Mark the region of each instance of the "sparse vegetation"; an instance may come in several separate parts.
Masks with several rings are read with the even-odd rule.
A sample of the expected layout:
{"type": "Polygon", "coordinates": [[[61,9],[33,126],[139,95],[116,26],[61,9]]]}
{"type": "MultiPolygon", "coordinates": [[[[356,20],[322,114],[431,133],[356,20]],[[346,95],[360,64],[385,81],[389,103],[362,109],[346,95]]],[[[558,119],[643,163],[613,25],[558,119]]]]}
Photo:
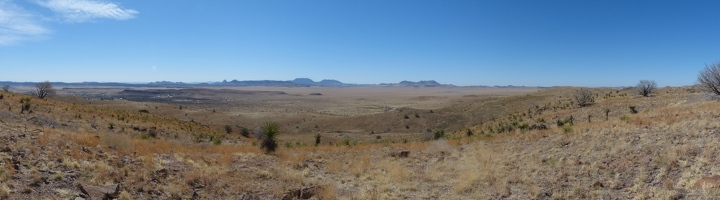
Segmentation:
{"type": "Polygon", "coordinates": [[[265,150],[266,153],[271,153],[275,152],[278,145],[276,139],[276,137],[279,132],[278,128],[278,124],[274,122],[266,122],[261,128],[262,137],[261,148],[265,150]]]}
{"type": "Polygon", "coordinates": [[[216,146],[221,144],[222,143],[222,139],[219,137],[215,137],[212,139],[213,145],[217,145],[216,146]]]}
{"type": "Polygon", "coordinates": [[[593,93],[590,91],[586,89],[579,89],[574,95],[575,102],[581,107],[585,107],[590,105],[594,102],[593,93]]]}
{"type": "Polygon", "coordinates": [[[43,99],[45,98],[56,94],[56,90],[55,90],[52,85],[49,81],[45,81],[43,82],[37,83],[35,87],[35,91],[32,92],[33,96],[35,96],[41,99],[43,99]]]}
{"type": "Polygon", "coordinates": [[[250,130],[248,128],[244,127],[242,127],[241,130],[241,134],[243,137],[247,137],[246,138],[250,136],[250,130]]]}
{"type": "MultiPolygon", "coordinates": [[[[286,191],[316,188],[315,199],[355,198],[355,199],[402,199],[402,198],[463,199],[464,198],[482,198],[533,199],[600,199],[612,196],[618,199],[647,198],[669,199],[681,193],[686,199],[714,199],[712,188],[694,188],[695,182],[711,174],[720,148],[714,148],[718,136],[712,127],[720,127],[715,109],[720,103],[715,101],[696,101],[705,95],[687,92],[683,88],[660,88],[656,98],[624,98],[622,94],[632,94],[633,90],[616,91],[600,88],[591,90],[600,94],[613,93],[612,97],[597,99],[592,108],[571,107],[575,88],[555,88],[520,96],[498,98],[498,103],[474,97],[463,97],[458,107],[446,106],[434,114],[406,121],[396,112],[373,114],[372,117],[388,121],[388,127],[346,128],[357,121],[335,123],[330,117],[348,120],[342,116],[322,117],[304,117],[294,121],[289,117],[277,117],[277,125],[288,126],[288,134],[276,134],[276,141],[288,148],[277,148],[272,155],[263,155],[262,141],[226,135],[225,124],[242,124],[249,126],[260,123],[236,116],[211,115],[212,111],[200,104],[181,112],[176,106],[137,102],[92,101],[71,103],[58,101],[63,98],[33,101],[31,116],[6,112],[3,106],[17,108],[17,102],[27,95],[5,94],[7,100],[0,101],[0,156],[7,154],[6,167],[0,166],[0,199],[73,199],[80,193],[76,183],[93,186],[120,184],[119,199],[162,198],[215,199],[235,196],[254,199],[282,199],[286,191]],[[451,123],[463,122],[461,116],[486,119],[483,122],[457,129],[451,123]],[[418,133],[406,133],[409,130],[397,128],[409,123],[413,128],[409,132],[426,131],[428,141],[421,141],[418,133]],[[632,115],[625,109],[634,104],[642,114],[632,115]],[[110,131],[102,126],[113,122],[115,129],[127,128],[125,131],[110,131]],[[137,109],[159,107],[152,113],[137,113],[137,109]],[[152,190],[137,191],[136,185],[152,185],[152,190]],[[585,123],[585,116],[596,115],[592,123],[585,123]],[[334,131],[311,128],[317,123],[334,131]],[[580,117],[573,126],[568,116],[580,117]],[[307,145],[321,141],[332,145],[307,145]],[[14,155],[20,164],[15,166],[11,158],[14,155]],[[409,157],[391,156],[409,152],[409,157]],[[605,113],[607,121],[596,119],[605,113]],[[246,191],[228,190],[227,188],[242,188],[246,191]],[[481,115],[502,112],[502,115],[481,115]],[[155,131],[155,138],[147,136],[155,131]],[[367,134],[376,129],[378,134],[367,134]]],[[[286,133],[286,130],[278,126],[275,131],[286,133]]],[[[414,110],[404,110],[411,118],[414,110]]],[[[232,127],[242,134],[243,127],[232,127]]],[[[354,120],[365,120],[363,117],[352,117],[354,120]]],[[[264,125],[256,133],[262,134],[264,125]]]]}
{"type": "Polygon", "coordinates": [[[2,87],[2,91],[7,92],[11,91],[10,90],[10,86],[8,85],[3,85],[2,87]]]}
{"type": "Polygon", "coordinates": [[[630,119],[629,116],[625,115],[623,115],[620,117],[621,121],[628,121],[630,119]]]}
{"type": "Polygon", "coordinates": [[[716,63],[711,65],[706,65],[704,69],[699,73],[697,80],[703,91],[716,95],[720,95],[720,63],[716,63]]]}
{"type": "Polygon", "coordinates": [[[446,137],[445,132],[444,130],[436,130],[434,133],[433,139],[437,140],[443,138],[445,138],[446,137]]]}
{"type": "Polygon", "coordinates": [[[24,113],[26,111],[30,113],[31,112],[30,107],[31,109],[31,98],[27,97],[23,98],[22,97],[20,101],[21,105],[21,113],[24,113]]]}
{"type": "Polygon", "coordinates": [[[636,86],[635,88],[637,92],[641,95],[645,97],[647,97],[656,90],[657,86],[656,82],[653,80],[641,80],[636,86]]]}
{"type": "Polygon", "coordinates": [[[639,112],[636,110],[636,106],[631,105],[631,106],[628,107],[630,110],[632,114],[636,114],[639,112]]]}
{"type": "Polygon", "coordinates": [[[228,125],[225,125],[224,128],[225,132],[228,134],[232,133],[233,129],[232,130],[232,126],[228,125]]]}

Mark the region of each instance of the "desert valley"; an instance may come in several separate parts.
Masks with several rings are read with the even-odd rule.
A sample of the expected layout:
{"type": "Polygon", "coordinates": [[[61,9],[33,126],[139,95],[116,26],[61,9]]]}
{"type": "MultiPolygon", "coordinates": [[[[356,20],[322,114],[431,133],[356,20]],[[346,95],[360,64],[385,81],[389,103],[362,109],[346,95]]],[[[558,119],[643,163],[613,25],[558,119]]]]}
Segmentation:
{"type": "Polygon", "coordinates": [[[413,87],[395,86],[330,87],[326,86],[294,87],[264,86],[190,87],[55,87],[57,95],[42,99],[27,94],[33,87],[16,86],[0,95],[0,198],[5,199],[681,199],[712,199],[720,195],[718,162],[720,123],[720,102],[711,99],[696,87],[661,87],[647,97],[638,94],[635,88],[523,87],[413,87]],[[266,152],[263,138],[268,124],[275,124],[277,149],[266,152]],[[579,102],[578,94],[586,94],[587,102],[579,102]]]}

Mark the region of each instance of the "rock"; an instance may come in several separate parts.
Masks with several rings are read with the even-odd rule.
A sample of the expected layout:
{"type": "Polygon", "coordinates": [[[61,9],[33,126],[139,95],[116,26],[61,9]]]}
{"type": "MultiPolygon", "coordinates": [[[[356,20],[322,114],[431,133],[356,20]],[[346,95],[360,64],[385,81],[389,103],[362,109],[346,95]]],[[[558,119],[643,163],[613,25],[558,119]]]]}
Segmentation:
{"type": "Polygon", "coordinates": [[[535,199],[552,199],[553,193],[551,190],[547,190],[545,189],[543,190],[537,194],[535,199]]]}
{"type": "Polygon", "coordinates": [[[16,154],[18,156],[22,158],[25,158],[26,155],[30,153],[30,149],[24,148],[24,147],[19,150],[18,151],[16,154]]]}
{"type": "Polygon", "coordinates": [[[684,199],[686,197],[685,195],[686,191],[682,189],[675,190],[675,192],[671,197],[670,195],[669,199],[676,200],[684,199]]]}
{"type": "Polygon", "coordinates": [[[252,195],[250,194],[241,194],[235,199],[242,200],[258,200],[261,198],[252,195]]]}
{"type": "Polygon", "coordinates": [[[305,187],[298,189],[292,189],[288,191],[283,195],[282,200],[304,199],[309,199],[316,195],[319,191],[320,187],[318,186],[311,186],[309,187],[305,187]]]}
{"type": "Polygon", "coordinates": [[[114,199],[118,198],[118,197],[120,193],[120,185],[118,184],[103,186],[102,187],[96,186],[92,186],[88,185],[78,184],[78,187],[87,199],[94,200],[99,200],[114,199]]]}
{"type": "Polygon", "coordinates": [[[393,152],[390,154],[392,157],[396,157],[405,158],[409,157],[409,152],[410,154],[409,150],[402,150],[398,152],[393,152]]]}
{"type": "Polygon", "coordinates": [[[504,199],[505,198],[507,198],[511,196],[512,195],[512,191],[511,188],[506,186],[503,192],[500,196],[500,197],[504,199]]]}
{"type": "Polygon", "coordinates": [[[693,186],[694,189],[714,188],[720,188],[720,175],[712,175],[714,176],[704,177],[696,181],[693,186]]]}

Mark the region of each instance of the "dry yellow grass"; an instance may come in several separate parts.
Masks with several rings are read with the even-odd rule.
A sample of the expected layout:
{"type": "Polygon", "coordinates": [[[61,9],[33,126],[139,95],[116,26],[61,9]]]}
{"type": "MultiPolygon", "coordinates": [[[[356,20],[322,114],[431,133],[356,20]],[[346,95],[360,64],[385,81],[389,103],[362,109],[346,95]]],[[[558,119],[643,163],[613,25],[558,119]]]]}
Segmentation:
{"type": "Polygon", "coordinates": [[[275,155],[264,155],[251,139],[223,135],[221,126],[186,122],[166,116],[54,101],[33,101],[35,110],[31,115],[6,112],[21,95],[7,95],[0,103],[0,139],[7,142],[10,152],[0,152],[0,198],[72,198],[79,193],[73,183],[100,185],[122,183],[120,199],[149,198],[190,198],[194,195],[204,198],[233,198],[243,196],[278,199],[288,190],[317,185],[321,186],[318,197],[322,199],[474,199],[539,199],[549,198],[576,199],[629,198],[666,199],[681,196],[691,199],[715,199],[720,194],[716,188],[693,188],[696,181],[712,175],[719,175],[720,131],[720,102],[703,100],[704,96],[673,89],[663,89],[653,97],[642,98],[629,95],[630,91],[616,91],[609,89],[593,89],[600,95],[612,93],[608,98],[599,98],[589,107],[568,106],[568,98],[576,88],[560,88],[489,102],[485,100],[469,101],[474,97],[435,111],[467,113],[505,104],[504,115],[480,124],[468,124],[457,130],[448,130],[448,139],[419,142],[420,134],[397,134],[383,133],[379,142],[374,136],[363,132],[323,133],[323,141],[333,141],[333,145],[307,146],[314,143],[312,135],[288,134],[281,138],[281,147],[275,155]],[[501,133],[488,131],[500,124],[537,124],[544,118],[547,130],[516,129],[501,133]],[[133,128],[157,127],[157,138],[144,137],[148,132],[133,128]],[[556,126],[556,120],[575,116],[574,125],[556,126]],[[19,170],[14,170],[12,157],[22,152],[25,157],[18,157],[19,170]],[[407,158],[391,156],[402,150],[409,150],[407,158]],[[222,144],[214,145],[209,136],[224,138],[222,144]],[[346,147],[340,143],[347,138],[357,141],[346,147]],[[630,114],[629,105],[635,105],[640,113],[630,114]],[[476,133],[471,137],[464,136],[467,128],[476,133]],[[608,120],[604,118],[604,109],[610,109],[608,120]],[[113,129],[107,128],[110,121],[117,126],[113,129]],[[477,107],[463,112],[463,106],[477,107]],[[40,182],[39,186],[30,186],[29,182],[40,182]],[[586,115],[593,115],[591,123],[587,121],[586,115]],[[26,179],[11,179],[15,175],[26,179]],[[404,143],[403,138],[414,139],[404,143]],[[32,120],[42,123],[25,123],[32,120]],[[292,147],[284,147],[287,141],[292,147]]]}

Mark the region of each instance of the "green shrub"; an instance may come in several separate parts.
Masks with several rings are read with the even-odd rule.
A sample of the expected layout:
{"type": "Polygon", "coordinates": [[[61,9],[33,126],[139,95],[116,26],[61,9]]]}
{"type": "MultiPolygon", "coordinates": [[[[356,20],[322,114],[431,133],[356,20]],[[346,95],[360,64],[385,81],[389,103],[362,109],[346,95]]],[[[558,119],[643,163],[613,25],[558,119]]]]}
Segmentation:
{"type": "Polygon", "coordinates": [[[315,146],[319,146],[321,142],[321,137],[323,137],[319,134],[321,133],[317,133],[315,136],[315,146]]]}
{"type": "Polygon", "coordinates": [[[517,127],[521,130],[527,130],[530,126],[529,124],[525,123],[522,124],[517,127]]]}
{"type": "Polygon", "coordinates": [[[148,113],[150,112],[146,109],[142,109],[138,111],[141,113],[148,113]]]}
{"type": "Polygon", "coordinates": [[[265,150],[266,153],[271,153],[275,152],[275,151],[278,146],[276,139],[276,135],[279,134],[278,125],[278,124],[274,122],[270,122],[268,123],[264,123],[266,124],[261,127],[262,140],[261,144],[261,148],[265,150]]]}
{"type": "Polygon", "coordinates": [[[21,98],[21,99],[20,103],[22,104],[21,109],[21,113],[25,113],[23,112],[28,111],[28,113],[31,113],[31,109],[30,111],[31,103],[30,105],[31,98],[27,97],[28,98],[21,98]]]}
{"type": "Polygon", "coordinates": [[[637,111],[635,106],[629,106],[629,110],[630,109],[632,114],[635,114],[639,112],[637,111]]]}
{"type": "Polygon", "coordinates": [[[622,115],[620,119],[623,121],[628,121],[629,120],[629,116],[625,115],[623,115],[623,117],[622,115]]]}
{"type": "Polygon", "coordinates": [[[543,118],[541,118],[536,122],[541,123],[546,123],[545,119],[543,118]]]}
{"type": "Polygon", "coordinates": [[[573,132],[573,127],[571,126],[567,126],[563,127],[563,132],[565,133],[569,133],[573,132]]]}
{"type": "Polygon", "coordinates": [[[248,128],[244,127],[242,127],[241,130],[241,135],[245,137],[249,137],[250,136],[250,132],[248,128]]]}
{"type": "Polygon", "coordinates": [[[225,125],[224,128],[225,132],[228,134],[232,133],[232,126],[228,125],[225,125]]]}
{"type": "Polygon", "coordinates": [[[219,137],[215,137],[213,140],[213,145],[220,145],[222,143],[222,139],[219,137]]]}
{"type": "Polygon", "coordinates": [[[432,137],[436,140],[441,139],[439,138],[444,138],[446,137],[445,132],[444,130],[437,130],[436,132],[435,130],[434,137],[432,137]]]}

